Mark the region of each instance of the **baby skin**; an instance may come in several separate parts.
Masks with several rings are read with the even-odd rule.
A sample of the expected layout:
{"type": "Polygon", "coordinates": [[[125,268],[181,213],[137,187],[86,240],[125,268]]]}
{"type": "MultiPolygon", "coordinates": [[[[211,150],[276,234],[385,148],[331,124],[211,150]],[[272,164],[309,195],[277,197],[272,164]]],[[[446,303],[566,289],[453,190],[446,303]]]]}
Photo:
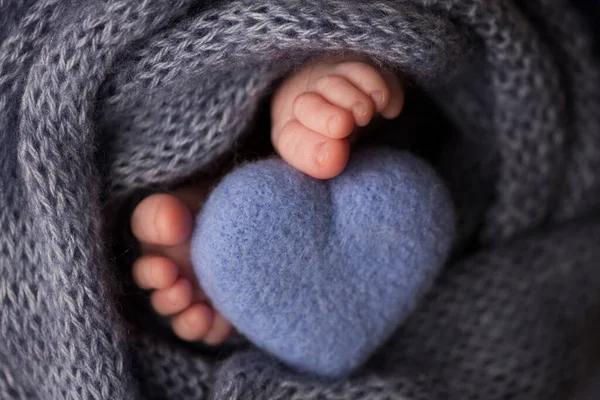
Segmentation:
{"type": "MultiPolygon", "coordinates": [[[[271,139],[276,152],[293,167],[317,179],[333,178],[342,172],[349,158],[350,146],[349,138],[356,128],[368,125],[377,113],[387,119],[396,118],[401,112],[404,102],[404,94],[398,79],[394,74],[382,71],[366,62],[346,59],[329,58],[317,61],[292,74],[276,89],[271,104],[271,139]]],[[[195,219],[214,182],[204,182],[193,186],[182,188],[171,193],[150,195],[138,204],[131,217],[132,232],[141,245],[141,255],[133,265],[133,280],[140,288],[151,290],[151,303],[156,313],[170,318],[171,327],[178,337],[187,341],[201,341],[208,345],[219,345],[232,334],[233,328],[225,318],[212,308],[193,272],[190,256],[190,241],[195,219]]]]}

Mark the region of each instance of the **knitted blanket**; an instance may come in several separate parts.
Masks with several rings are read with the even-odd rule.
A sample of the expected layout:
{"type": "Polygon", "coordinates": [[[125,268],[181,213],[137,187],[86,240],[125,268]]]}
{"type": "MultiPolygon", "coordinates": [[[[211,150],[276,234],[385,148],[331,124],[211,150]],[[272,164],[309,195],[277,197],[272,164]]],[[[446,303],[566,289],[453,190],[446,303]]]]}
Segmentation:
{"type": "Polygon", "coordinates": [[[565,0],[498,1],[470,0],[169,0],[0,0],[0,398],[5,399],[462,399],[564,399],[576,392],[600,359],[596,333],[600,323],[600,122],[600,79],[589,32],[583,19],[565,0]],[[139,190],[154,186],[170,187],[212,168],[243,139],[258,135],[260,112],[279,78],[315,56],[347,52],[365,54],[384,67],[396,69],[431,100],[405,110],[418,123],[439,112],[445,123],[417,125],[419,137],[443,144],[438,156],[431,157],[453,192],[460,220],[461,245],[426,300],[361,371],[344,380],[324,381],[298,375],[251,346],[212,353],[163,338],[135,323],[124,310],[128,308],[111,236],[120,207],[139,190]]]}

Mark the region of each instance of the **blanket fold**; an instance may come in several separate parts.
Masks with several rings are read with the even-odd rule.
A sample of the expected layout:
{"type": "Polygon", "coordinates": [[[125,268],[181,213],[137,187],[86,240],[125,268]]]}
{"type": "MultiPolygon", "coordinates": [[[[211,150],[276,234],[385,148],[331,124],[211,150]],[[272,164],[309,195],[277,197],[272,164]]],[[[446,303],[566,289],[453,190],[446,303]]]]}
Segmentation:
{"type": "MultiPolygon", "coordinates": [[[[434,399],[567,398],[600,360],[600,352],[589,337],[600,322],[600,281],[596,270],[600,262],[600,77],[591,34],[581,15],[565,0],[510,1],[452,0],[368,1],[146,0],[142,1],[0,0],[0,338],[0,398],[44,399],[83,398],[343,399],[382,398],[434,399]],[[153,186],[170,187],[214,167],[216,161],[254,133],[258,113],[280,78],[317,56],[362,53],[384,68],[395,70],[426,93],[452,124],[439,126],[439,132],[417,132],[424,137],[449,136],[440,158],[431,161],[446,179],[456,201],[466,250],[457,254],[426,300],[364,369],[348,380],[327,383],[295,374],[255,349],[235,352],[223,360],[140,329],[122,316],[116,258],[110,251],[115,212],[135,191],[153,186]]],[[[427,118],[431,109],[417,109],[414,118],[427,118]]]]}

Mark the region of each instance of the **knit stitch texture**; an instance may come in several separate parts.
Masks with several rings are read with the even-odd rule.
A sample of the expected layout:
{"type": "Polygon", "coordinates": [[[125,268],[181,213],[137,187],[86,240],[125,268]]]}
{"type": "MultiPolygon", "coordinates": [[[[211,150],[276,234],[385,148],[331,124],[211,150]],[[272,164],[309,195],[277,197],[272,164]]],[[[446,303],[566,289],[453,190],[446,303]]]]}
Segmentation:
{"type": "MultiPolygon", "coordinates": [[[[566,0],[392,0],[384,1],[304,0],[143,0],[0,0],[0,355],[0,398],[5,399],[452,399],[565,399],[600,361],[594,331],[600,324],[600,245],[600,80],[588,26],[566,0]],[[215,355],[166,340],[126,319],[111,236],[117,209],[139,190],[152,186],[171,186],[210,168],[242,138],[252,135],[259,109],[279,79],[310,58],[336,52],[358,52],[371,56],[378,64],[398,70],[426,92],[449,122],[437,127],[448,140],[436,164],[450,186],[458,212],[460,233],[464,243],[431,292],[380,353],[352,378],[331,382],[316,381],[293,373],[254,348],[215,355]]],[[[428,118],[433,108],[414,110],[416,118],[428,118]]]]}

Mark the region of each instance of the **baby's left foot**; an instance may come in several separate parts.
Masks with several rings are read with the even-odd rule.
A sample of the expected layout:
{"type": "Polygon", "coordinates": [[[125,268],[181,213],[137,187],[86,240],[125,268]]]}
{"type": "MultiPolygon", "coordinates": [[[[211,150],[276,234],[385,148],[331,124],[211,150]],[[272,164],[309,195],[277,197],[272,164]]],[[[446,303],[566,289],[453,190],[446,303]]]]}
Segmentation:
{"type": "Polygon", "coordinates": [[[231,334],[233,330],[231,325],[211,304],[202,290],[193,270],[190,254],[190,243],[195,217],[208,194],[210,187],[210,181],[201,184],[180,189],[171,194],[154,194],[141,201],[134,210],[131,220],[131,229],[136,239],[140,242],[142,255],[133,263],[133,280],[140,288],[152,291],[151,298],[152,307],[158,314],[170,318],[173,331],[181,339],[189,341],[202,341],[209,345],[217,345],[223,343],[231,334]]]}
{"type": "Polygon", "coordinates": [[[401,112],[404,102],[404,95],[398,79],[394,74],[381,71],[368,63],[356,61],[342,61],[332,58],[316,62],[289,76],[278,88],[272,100],[271,110],[272,128],[271,136],[273,145],[281,157],[292,166],[305,173],[316,178],[327,179],[335,177],[345,168],[349,155],[349,137],[356,126],[362,127],[368,125],[377,112],[387,119],[396,118],[401,112]]]}

